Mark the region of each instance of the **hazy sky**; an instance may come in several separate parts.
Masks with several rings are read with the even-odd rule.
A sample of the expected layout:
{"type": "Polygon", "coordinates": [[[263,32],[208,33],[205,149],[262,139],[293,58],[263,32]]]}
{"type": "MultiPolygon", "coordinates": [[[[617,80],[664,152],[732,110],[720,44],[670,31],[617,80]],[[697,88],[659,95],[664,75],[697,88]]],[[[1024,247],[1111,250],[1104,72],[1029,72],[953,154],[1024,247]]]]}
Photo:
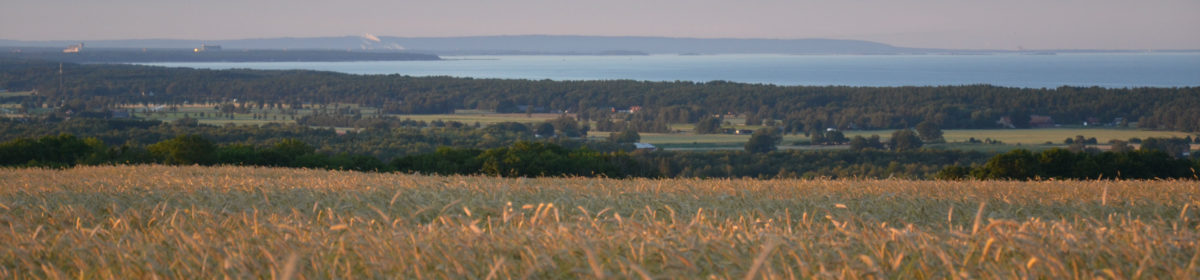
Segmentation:
{"type": "Polygon", "coordinates": [[[244,38],[342,36],[369,33],[380,36],[433,37],[477,35],[523,35],[532,34],[697,37],[706,38],[828,38],[871,40],[905,47],[1016,49],[1019,45],[1029,49],[1068,48],[1110,49],[1200,49],[1200,0],[754,0],[601,0],[444,0],[422,1],[366,0],[3,0],[0,11],[0,38],[23,40],[80,40],[158,38],[189,39],[239,39],[244,38]]]}

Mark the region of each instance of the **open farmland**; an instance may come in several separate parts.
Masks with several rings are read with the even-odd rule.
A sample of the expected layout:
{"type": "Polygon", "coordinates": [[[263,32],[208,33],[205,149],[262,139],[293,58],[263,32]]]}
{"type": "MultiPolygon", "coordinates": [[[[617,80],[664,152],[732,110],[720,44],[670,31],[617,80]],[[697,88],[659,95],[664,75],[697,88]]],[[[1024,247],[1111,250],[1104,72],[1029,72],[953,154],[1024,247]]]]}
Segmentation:
{"type": "Polygon", "coordinates": [[[0,169],[0,272],[0,278],[321,278],[484,279],[539,278],[826,278],[1160,278],[1193,279],[1200,277],[1200,193],[1195,181],[1043,181],[1039,182],[860,180],[628,180],[571,178],[509,179],[474,176],[437,176],[250,167],[101,166],[66,169],[0,169]]]}

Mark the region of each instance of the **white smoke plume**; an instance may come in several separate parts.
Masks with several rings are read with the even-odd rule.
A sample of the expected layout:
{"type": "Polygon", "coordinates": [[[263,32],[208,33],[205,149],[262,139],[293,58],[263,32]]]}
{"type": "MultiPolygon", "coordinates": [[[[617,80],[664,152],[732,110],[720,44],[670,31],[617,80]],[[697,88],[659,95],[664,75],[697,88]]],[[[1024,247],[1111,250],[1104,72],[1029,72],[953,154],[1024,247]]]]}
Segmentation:
{"type": "Polygon", "coordinates": [[[383,42],[380,38],[374,35],[367,33],[361,36],[362,42],[360,46],[363,50],[404,50],[405,48],[398,44],[393,42],[387,43],[383,42]]]}
{"type": "Polygon", "coordinates": [[[367,40],[375,42],[381,42],[381,40],[376,36],[369,33],[365,33],[361,36],[366,40],[367,40]]]}

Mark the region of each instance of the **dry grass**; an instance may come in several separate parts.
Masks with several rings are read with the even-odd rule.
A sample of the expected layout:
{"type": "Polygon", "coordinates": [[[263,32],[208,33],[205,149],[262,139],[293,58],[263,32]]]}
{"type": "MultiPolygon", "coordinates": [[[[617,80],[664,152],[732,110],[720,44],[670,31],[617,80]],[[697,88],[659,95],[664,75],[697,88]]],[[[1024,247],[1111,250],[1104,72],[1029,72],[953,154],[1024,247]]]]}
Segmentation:
{"type": "Polygon", "coordinates": [[[0,169],[0,261],[0,278],[386,278],[423,279],[692,278],[746,279],[835,278],[1159,278],[1194,279],[1200,276],[1200,210],[1200,190],[1194,181],[1128,181],[956,182],[886,180],[709,180],[507,179],[466,176],[442,177],[273,168],[136,166],[132,167],[82,167],[66,170],[0,169]]]}

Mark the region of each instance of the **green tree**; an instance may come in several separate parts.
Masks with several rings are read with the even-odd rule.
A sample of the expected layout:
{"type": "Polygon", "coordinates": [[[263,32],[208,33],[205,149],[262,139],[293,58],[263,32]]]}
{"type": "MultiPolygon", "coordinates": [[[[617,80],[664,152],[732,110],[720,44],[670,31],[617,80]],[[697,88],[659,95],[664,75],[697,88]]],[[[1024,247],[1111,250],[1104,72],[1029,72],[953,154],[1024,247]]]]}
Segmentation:
{"type": "Polygon", "coordinates": [[[198,164],[207,165],[215,162],[216,158],[216,146],[210,141],[198,135],[192,134],[186,134],[148,146],[147,150],[153,155],[164,163],[171,164],[198,164]]]}
{"type": "Polygon", "coordinates": [[[844,133],[839,130],[832,131],[826,131],[825,136],[826,144],[839,145],[848,142],[849,140],[844,134],[844,133]]]}
{"type": "Polygon", "coordinates": [[[761,112],[759,113],[750,113],[746,114],[745,122],[744,124],[748,126],[758,126],[763,124],[763,117],[759,114],[761,114],[761,112]]]}
{"type": "Polygon", "coordinates": [[[541,142],[528,142],[522,141],[511,146],[486,150],[479,156],[482,162],[482,172],[489,175],[508,177],[525,177],[552,176],[565,174],[571,165],[567,158],[568,150],[558,145],[541,142]]]}
{"type": "Polygon", "coordinates": [[[193,118],[187,117],[186,116],[183,118],[177,119],[171,122],[172,124],[177,126],[194,127],[198,126],[199,124],[198,120],[193,118]]]}
{"type": "Polygon", "coordinates": [[[1064,149],[1055,148],[1046,150],[1038,154],[1037,160],[1037,164],[1040,168],[1036,172],[1037,176],[1048,178],[1071,178],[1073,175],[1073,170],[1074,166],[1078,160],[1080,154],[1064,149]]]}
{"type": "Polygon", "coordinates": [[[1009,114],[1012,125],[1016,128],[1021,128],[1023,129],[1031,127],[1031,114],[1027,111],[1022,110],[1009,114]]]}
{"type": "Polygon", "coordinates": [[[261,165],[263,158],[260,152],[252,146],[241,144],[234,144],[221,147],[219,147],[216,152],[216,161],[221,164],[244,165],[261,165]]]}
{"type": "Polygon", "coordinates": [[[914,150],[920,148],[923,144],[921,140],[914,131],[906,129],[904,130],[898,130],[894,132],[889,140],[889,145],[892,151],[905,151],[914,150]]]}
{"type": "Polygon", "coordinates": [[[311,163],[304,165],[299,165],[298,159],[315,152],[315,148],[305,142],[295,139],[283,139],[273,145],[267,151],[274,160],[271,164],[279,166],[298,166],[313,167],[311,163]]]}
{"type": "Polygon", "coordinates": [[[764,129],[760,129],[754,132],[744,147],[745,151],[752,153],[765,153],[775,151],[782,140],[782,133],[776,128],[766,128],[764,129]]]}
{"type": "Polygon", "coordinates": [[[516,122],[500,122],[489,125],[482,130],[489,134],[498,135],[502,135],[508,133],[513,133],[521,135],[531,135],[533,132],[529,127],[523,124],[516,122]]]}
{"type": "Polygon", "coordinates": [[[818,129],[812,129],[809,133],[811,139],[810,142],[811,145],[825,145],[828,141],[825,134],[825,131],[818,129]]]}
{"type": "Polygon", "coordinates": [[[939,143],[944,142],[943,133],[940,127],[936,124],[930,121],[926,120],[918,124],[915,128],[920,138],[923,142],[930,143],[939,143]]]}
{"type": "Polygon", "coordinates": [[[519,112],[518,107],[510,100],[505,100],[499,101],[494,109],[495,112],[500,113],[515,113],[519,112]]]}
{"type": "Polygon", "coordinates": [[[542,137],[550,137],[555,136],[555,130],[554,125],[548,122],[543,122],[536,127],[535,132],[536,135],[542,137]]]}
{"type": "Polygon", "coordinates": [[[636,130],[630,128],[626,128],[626,129],[618,133],[610,133],[609,140],[616,143],[634,143],[640,141],[640,136],[636,130]]]}
{"type": "Polygon", "coordinates": [[[1134,150],[1132,146],[1128,144],[1128,142],[1120,140],[1111,140],[1111,146],[1110,151],[1120,153],[1130,152],[1134,150]]]}
{"type": "Polygon", "coordinates": [[[1032,178],[1037,175],[1037,171],[1039,167],[1038,160],[1035,155],[1028,151],[1023,149],[1018,149],[1006,153],[995,156],[986,163],[980,169],[973,171],[974,177],[982,179],[1018,179],[1023,180],[1032,178]]]}
{"type": "Polygon", "coordinates": [[[883,149],[883,144],[882,144],[878,135],[872,135],[871,137],[867,138],[860,136],[856,136],[852,138],[849,142],[850,150],[856,151],[860,151],[868,149],[883,149]]]}
{"type": "Polygon", "coordinates": [[[696,124],[694,128],[694,132],[698,134],[712,134],[719,133],[720,131],[722,121],[721,118],[711,117],[713,116],[706,115],[699,120],[696,124]]]}
{"type": "Polygon", "coordinates": [[[952,165],[944,168],[934,175],[934,178],[940,180],[961,180],[966,179],[970,176],[971,168],[958,165],[952,165]]]}
{"type": "Polygon", "coordinates": [[[557,130],[562,136],[569,137],[579,137],[583,136],[584,131],[575,119],[567,115],[563,115],[551,121],[550,122],[556,131],[557,130]]]}
{"type": "Polygon", "coordinates": [[[62,134],[55,136],[46,136],[36,139],[21,138],[0,144],[0,165],[25,165],[40,166],[63,167],[72,166],[84,159],[104,151],[103,144],[94,138],[81,139],[69,134],[62,134]]]}
{"type": "Polygon", "coordinates": [[[328,168],[343,170],[366,171],[370,171],[381,172],[390,171],[390,166],[384,163],[377,158],[365,155],[352,155],[344,153],[329,158],[328,168]]]}
{"type": "Polygon", "coordinates": [[[482,163],[479,156],[483,151],[476,149],[459,149],[448,147],[439,147],[434,153],[411,155],[394,159],[391,164],[396,170],[404,172],[420,172],[429,174],[433,173],[445,175],[456,174],[478,174],[482,168],[482,163]]]}
{"type": "Polygon", "coordinates": [[[1190,143],[1186,139],[1177,137],[1173,138],[1160,138],[1153,137],[1142,140],[1141,150],[1146,151],[1161,151],[1176,157],[1182,157],[1182,155],[1190,150],[1190,143]]]}

